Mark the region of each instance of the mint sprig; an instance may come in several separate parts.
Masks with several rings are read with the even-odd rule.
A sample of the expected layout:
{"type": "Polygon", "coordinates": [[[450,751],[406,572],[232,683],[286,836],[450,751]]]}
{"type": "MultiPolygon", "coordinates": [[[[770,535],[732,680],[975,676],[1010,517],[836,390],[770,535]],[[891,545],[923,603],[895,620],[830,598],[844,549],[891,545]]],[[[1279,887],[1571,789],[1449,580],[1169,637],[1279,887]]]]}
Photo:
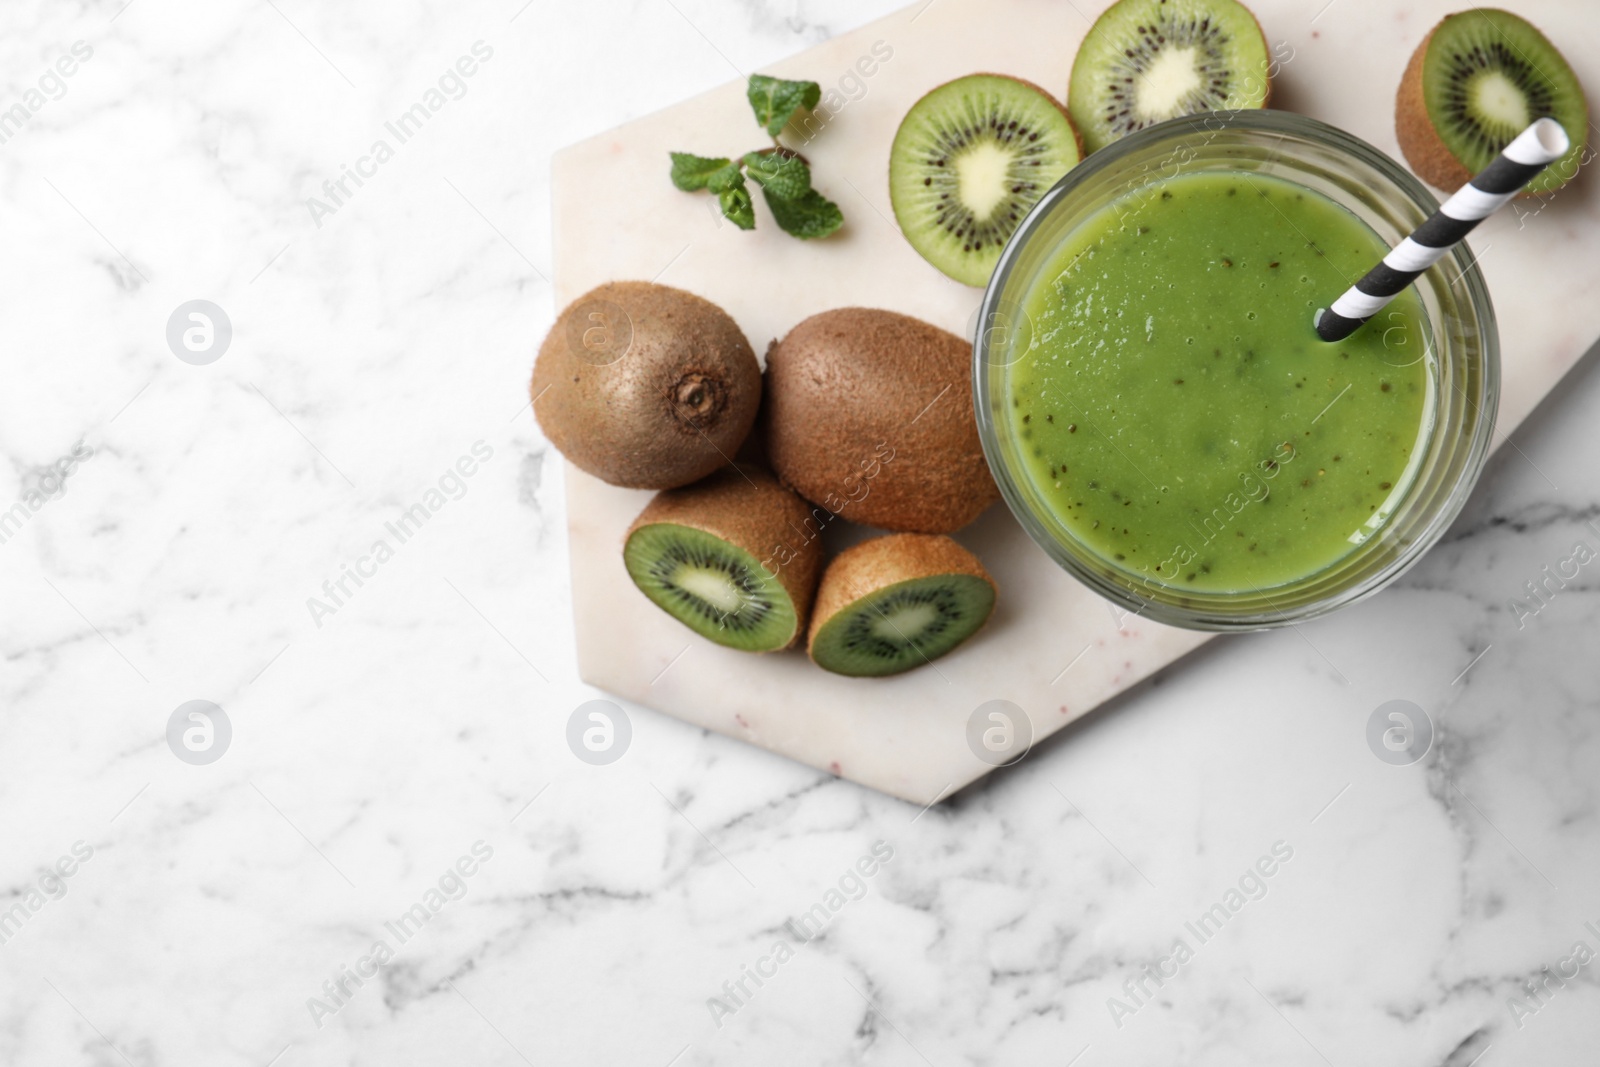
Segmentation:
{"type": "Polygon", "coordinates": [[[707,191],[717,196],[723,215],[744,231],[755,228],[753,200],[746,178],[759,186],[772,217],[783,231],[803,239],[823,238],[839,229],[844,219],[838,206],[812,187],[810,167],[803,157],[782,145],[776,138],[800,110],[811,110],[820,102],[821,90],[815,81],[789,81],[756,74],[750,78],[746,94],[758,123],[773,139],[773,147],[749,152],[736,160],[723,157],[705,157],[689,153],[671,152],[671,180],[676,187],[686,192],[707,191]]]}
{"type": "Polygon", "coordinates": [[[746,95],[759,123],[775,140],[799,109],[813,110],[820,101],[821,91],[819,84],[811,81],[788,81],[757,74],[750,77],[746,95]]]}
{"type": "Polygon", "coordinates": [[[805,239],[820,238],[832,233],[842,225],[843,217],[839,207],[811,188],[801,196],[791,199],[775,196],[769,187],[763,190],[766,202],[780,228],[791,235],[805,239]]]}
{"type": "Polygon", "coordinates": [[[718,193],[720,203],[724,216],[734,223],[740,230],[752,230],[755,226],[755,220],[752,197],[741,177],[738,183],[718,193]]]}
{"type": "Polygon", "coordinates": [[[796,155],[786,155],[770,150],[747,153],[743,158],[748,176],[760,185],[768,195],[786,199],[796,199],[812,191],[810,171],[805,161],[796,155]]]}
{"type": "Polygon", "coordinates": [[[711,177],[719,171],[731,165],[732,161],[725,158],[708,158],[686,153],[674,153],[670,154],[672,160],[671,179],[676,187],[684,191],[696,191],[706,188],[711,177]]]}

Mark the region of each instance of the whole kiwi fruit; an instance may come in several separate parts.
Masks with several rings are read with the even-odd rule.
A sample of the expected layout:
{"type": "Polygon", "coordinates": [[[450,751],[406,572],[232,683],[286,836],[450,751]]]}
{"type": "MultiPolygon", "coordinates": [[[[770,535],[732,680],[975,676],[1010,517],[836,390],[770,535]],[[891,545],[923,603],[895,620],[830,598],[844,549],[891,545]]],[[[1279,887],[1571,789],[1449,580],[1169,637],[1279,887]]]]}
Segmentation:
{"type": "Polygon", "coordinates": [[[1000,496],[982,451],[973,410],[970,343],[921,320],[886,310],[847,307],[806,318],[769,349],[762,437],[769,461],[782,481],[813,503],[854,521],[896,532],[947,533],[966,525],[1000,496]]]}
{"type": "Polygon", "coordinates": [[[555,447],[577,466],[612,485],[662,490],[686,485],[729,463],[751,430],[761,400],[761,374],[753,349],[732,318],[718,306],[689,292],[653,283],[624,281],[605,284],[580,297],[561,313],[537,354],[531,385],[534,409],[541,428],[555,447]]]}

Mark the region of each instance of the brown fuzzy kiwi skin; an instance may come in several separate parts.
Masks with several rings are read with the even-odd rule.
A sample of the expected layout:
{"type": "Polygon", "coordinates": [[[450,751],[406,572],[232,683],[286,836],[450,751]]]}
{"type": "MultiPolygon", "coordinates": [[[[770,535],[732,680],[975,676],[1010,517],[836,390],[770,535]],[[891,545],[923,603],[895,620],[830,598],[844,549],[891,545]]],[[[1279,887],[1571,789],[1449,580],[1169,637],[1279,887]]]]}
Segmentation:
{"type": "Polygon", "coordinates": [[[797,325],[768,351],[766,397],[760,434],[770,463],[783,482],[817,505],[854,521],[896,532],[946,533],[967,525],[1000,496],[984,456],[973,411],[970,343],[915,318],[877,309],[845,308],[814,315],[797,325]]]}
{"type": "Polygon", "coordinates": [[[550,441],[575,465],[612,485],[663,490],[689,484],[727,463],[749,434],[759,407],[762,383],[755,353],[735,322],[720,307],[691,293],[653,283],[624,281],[604,284],[565,308],[538,350],[530,390],[539,424],[550,441]],[[621,357],[603,365],[586,358],[580,343],[591,313],[601,306],[609,316],[620,308],[631,326],[631,344],[621,357]]]}
{"type": "Polygon", "coordinates": [[[1399,145],[1412,170],[1427,183],[1452,194],[1469,181],[1472,175],[1450,151],[1439,136],[1428,114],[1422,91],[1422,74],[1428,48],[1436,30],[1436,25],[1424,38],[1410,58],[1400,84],[1396,100],[1396,132],[1399,145]]]}
{"type": "Polygon", "coordinates": [[[792,647],[806,630],[821,568],[822,544],[819,536],[809,535],[818,522],[810,505],[779,483],[773,475],[752,465],[727,466],[693,485],[659,492],[629,527],[623,544],[643,526],[660,523],[685,526],[701,530],[739,547],[769,568],[790,597],[796,612],[796,631],[784,648],[792,647]]]}
{"type": "Polygon", "coordinates": [[[892,534],[865,541],[843,551],[830,562],[821,579],[807,637],[808,652],[822,626],[859,599],[887,586],[904,581],[936,576],[960,574],[980,578],[995,589],[995,583],[976,556],[949,537],[941,535],[892,534]]]}

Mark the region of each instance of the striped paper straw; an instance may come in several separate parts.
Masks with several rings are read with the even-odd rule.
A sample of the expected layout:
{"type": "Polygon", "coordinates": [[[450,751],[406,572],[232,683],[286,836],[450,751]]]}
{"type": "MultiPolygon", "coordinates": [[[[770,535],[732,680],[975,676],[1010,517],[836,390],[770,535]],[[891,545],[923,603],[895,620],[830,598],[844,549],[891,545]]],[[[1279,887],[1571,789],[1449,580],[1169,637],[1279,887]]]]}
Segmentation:
{"type": "Polygon", "coordinates": [[[1314,326],[1321,340],[1334,343],[1349,336],[1460,241],[1484,218],[1501,208],[1550,163],[1567,153],[1570,139],[1560,124],[1551,118],[1541,118],[1518,135],[1487,168],[1451,196],[1436,212],[1385,256],[1381,262],[1336,300],[1331,308],[1318,311],[1314,326]]]}

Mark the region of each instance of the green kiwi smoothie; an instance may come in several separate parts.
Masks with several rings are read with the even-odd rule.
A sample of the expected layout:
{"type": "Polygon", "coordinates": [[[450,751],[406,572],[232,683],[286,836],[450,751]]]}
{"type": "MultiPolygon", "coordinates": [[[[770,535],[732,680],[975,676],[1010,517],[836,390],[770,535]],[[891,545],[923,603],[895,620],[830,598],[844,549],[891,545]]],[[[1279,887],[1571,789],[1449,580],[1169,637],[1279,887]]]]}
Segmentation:
{"type": "Polygon", "coordinates": [[[1312,317],[1388,251],[1366,223],[1320,193],[1281,179],[1240,171],[1206,171],[1159,180],[1123,196],[1068,234],[1022,300],[1033,341],[1007,373],[1010,427],[1037,497],[1075,538],[1108,565],[1144,583],[1199,592],[1265,590],[1324,570],[1378,532],[1404,488],[1432,403],[1427,319],[1416,293],[1409,289],[1345,342],[1326,345],[1315,336],[1312,317]]]}

